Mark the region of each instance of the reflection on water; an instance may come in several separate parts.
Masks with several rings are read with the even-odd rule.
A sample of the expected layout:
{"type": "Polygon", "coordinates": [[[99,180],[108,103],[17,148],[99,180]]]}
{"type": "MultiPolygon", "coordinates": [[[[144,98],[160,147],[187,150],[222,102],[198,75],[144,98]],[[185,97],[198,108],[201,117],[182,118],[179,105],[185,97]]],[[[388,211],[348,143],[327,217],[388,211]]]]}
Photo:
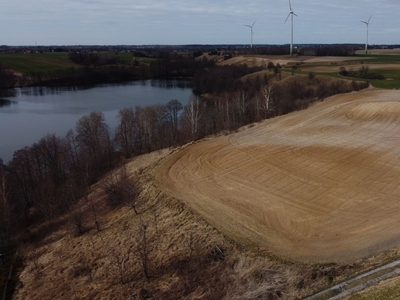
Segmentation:
{"type": "Polygon", "coordinates": [[[17,88],[5,90],[0,90],[0,96],[3,97],[11,97],[32,96],[37,96],[56,95],[65,92],[84,90],[86,90],[94,87],[92,86],[67,86],[63,87],[29,87],[17,88]]]}
{"type": "Polygon", "coordinates": [[[139,85],[142,86],[149,86],[157,88],[170,89],[191,89],[192,85],[191,81],[186,79],[156,79],[154,80],[147,80],[132,82],[123,83],[107,84],[92,85],[72,86],[64,86],[48,87],[44,86],[36,87],[28,87],[0,90],[0,97],[10,97],[33,96],[42,96],[55,95],[67,92],[81,91],[93,89],[97,88],[112,87],[122,87],[139,85]]]}
{"type": "Polygon", "coordinates": [[[6,162],[10,160],[14,151],[33,144],[48,133],[64,136],[68,130],[73,129],[79,119],[93,111],[102,111],[112,134],[118,122],[116,117],[120,108],[166,104],[171,100],[176,99],[186,106],[192,93],[190,80],[147,80],[120,84],[105,84],[93,86],[55,87],[41,87],[19,88],[0,91],[0,157],[6,162]]]}
{"type": "Polygon", "coordinates": [[[4,99],[0,99],[0,107],[11,106],[9,105],[16,104],[17,102],[4,99]]]}
{"type": "Polygon", "coordinates": [[[174,88],[178,88],[187,89],[192,88],[192,83],[188,80],[170,80],[164,79],[166,80],[161,79],[159,80],[152,80],[151,82],[151,86],[158,87],[167,88],[169,89],[174,88]]]}

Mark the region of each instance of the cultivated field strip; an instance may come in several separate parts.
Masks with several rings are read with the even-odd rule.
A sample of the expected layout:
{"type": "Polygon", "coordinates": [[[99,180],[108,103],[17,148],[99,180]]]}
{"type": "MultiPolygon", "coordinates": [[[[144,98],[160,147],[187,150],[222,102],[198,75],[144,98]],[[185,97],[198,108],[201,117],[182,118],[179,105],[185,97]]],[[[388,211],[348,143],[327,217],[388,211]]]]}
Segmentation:
{"type": "Polygon", "coordinates": [[[159,168],[156,175],[158,185],[166,192],[182,200],[199,213],[209,222],[225,234],[240,243],[298,259],[324,261],[345,261],[387,249],[400,243],[399,219],[400,211],[400,109],[400,91],[369,90],[364,92],[337,95],[306,110],[268,120],[245,130],[226,136],[208,139],[188,146],[170,156],[159,168]]]}

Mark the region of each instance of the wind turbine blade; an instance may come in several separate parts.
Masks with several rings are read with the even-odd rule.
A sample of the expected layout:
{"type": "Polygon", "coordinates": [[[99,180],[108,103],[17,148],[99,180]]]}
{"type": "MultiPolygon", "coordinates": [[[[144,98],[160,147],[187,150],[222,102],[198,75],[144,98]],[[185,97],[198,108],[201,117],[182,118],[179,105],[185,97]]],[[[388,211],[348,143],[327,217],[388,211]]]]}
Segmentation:
{"type": "Polygon", "coordinates": [[[289,3],[290,11],[292,11],[291,5],[291,1],[289,0],[289,3]]]}
{"type": "Polygon", "coordinates": [[[293,15],[294,15],[298,17],[298,15],[293,12],[292,11],[293,15]]]}
{"type": "Polygon", "coordinates": [[[372,14],[368,20],[368,24],[369,23],[371,18],[372,18],[372,14]]]}
{"type": "Polygon", "coordinates": [[[255,20],[251,27],[253,27],[256,22],[255,20]]]}
{"type": "Polygon", "coordinates": [[[287,21],[291,13],[289,13],[284,23],[284,25],[287,21]]]}
{"type": "Polygon", "coordinates": [[[364,21],[359,21],[361,22],[367,25],[368,25],[368,23],[364,21]]]}

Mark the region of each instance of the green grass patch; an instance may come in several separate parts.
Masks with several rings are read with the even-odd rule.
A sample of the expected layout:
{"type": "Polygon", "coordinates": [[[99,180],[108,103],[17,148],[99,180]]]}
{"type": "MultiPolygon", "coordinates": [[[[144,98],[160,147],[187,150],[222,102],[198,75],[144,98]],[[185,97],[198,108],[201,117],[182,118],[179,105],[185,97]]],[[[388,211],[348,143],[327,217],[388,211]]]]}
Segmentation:
{"type": "Polygon", "coordinates": [[[386,80],[371,80],[369,81],[373,86],[377,88],[390,89],[400,89],[400,71],[396,70],[373,70],[373,72],[385,76],[386,80]]]}
{"type": "Polygon", "coordinates": [[[81,67],[68,59],[68,53],[44,53],[42,54],[38,53],[36,54],[0,54],[0,63],[4,63],[8,64],[11,69],[15,71],[23,73],[36,72],[43,72],[52,71],[58,69],[65,69],[71,67],[81,67]]]}
{"type": "MultiPolygon", "coordinates": [[[[302,70],[300,69],[282,68],[282,72],[297,74],[308,74],[311,72],[316,76],[320,75],[321,76],[328,76],[336,78],[359,81],[368,81],[372,86],[376,88],[389,89],[400,89],[400,71],[398,70],[377,69],[369,70],[369,72],[378,74],[383,76],[387,79],[380,80],[366,79],[349,77],[341,76],[339,73],[339,65],[338,68],[338,72],[323,72],[308,71],[307,66],[303,66],[302,70]]],[[[359,64],[361,65],[351,66],[355,69],[361,68],[364,64],[359,64]]],[[[364,66],[368,66],[366,63],[364,66]]],[[[311,66],[315,67],[316,65],[311,66]]]]}

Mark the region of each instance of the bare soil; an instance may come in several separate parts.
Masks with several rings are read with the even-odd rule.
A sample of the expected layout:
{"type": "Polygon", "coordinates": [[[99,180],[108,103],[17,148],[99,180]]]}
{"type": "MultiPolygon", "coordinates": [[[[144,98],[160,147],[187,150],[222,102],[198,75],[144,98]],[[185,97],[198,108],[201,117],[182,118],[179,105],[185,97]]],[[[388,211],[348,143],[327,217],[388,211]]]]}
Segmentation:
{"type": "Polygon", "coordinates": [[[183,201],[222,233],[242,245],[298,260],[323,262],[328,261],[344,262],[375,254],[400,245],[400,233],[398,226],[400,185],[398,181],[400,174],[400,91],[370,89],[365,91],[334,96],[306,110],[268,120],[232,134],[202,141],[188,146],[173,154],[159,167],[156,175],[157,183],[163,191],[183,201]]]}

